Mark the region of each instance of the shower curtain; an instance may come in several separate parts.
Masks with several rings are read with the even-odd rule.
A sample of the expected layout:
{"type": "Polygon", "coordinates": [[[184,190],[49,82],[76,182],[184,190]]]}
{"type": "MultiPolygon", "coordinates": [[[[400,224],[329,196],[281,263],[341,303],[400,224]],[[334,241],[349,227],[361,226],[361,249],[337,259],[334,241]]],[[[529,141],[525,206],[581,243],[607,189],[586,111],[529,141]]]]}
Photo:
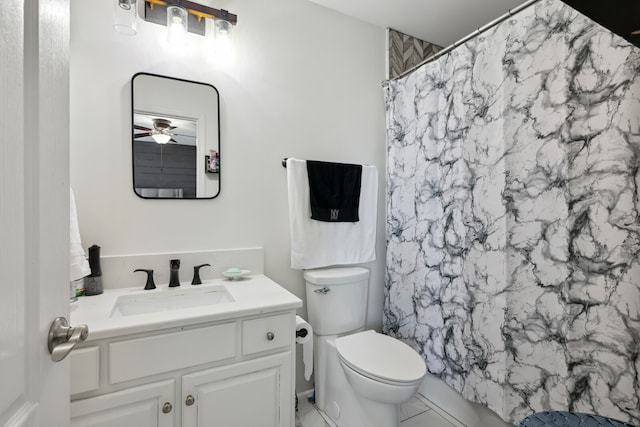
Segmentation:
{"type": "Polygon", "coordinates": [[[386,92],[388,144],[387,266],[383,331],[412,345],[423,357],[430,373],[439,377],[467,398],[487,406],[513,424],[536,410],[566,410],[594,413],[640,424],[640,215],[640,51],[559,1],[543,0],[405,77],[389,83],[386,92]]]}

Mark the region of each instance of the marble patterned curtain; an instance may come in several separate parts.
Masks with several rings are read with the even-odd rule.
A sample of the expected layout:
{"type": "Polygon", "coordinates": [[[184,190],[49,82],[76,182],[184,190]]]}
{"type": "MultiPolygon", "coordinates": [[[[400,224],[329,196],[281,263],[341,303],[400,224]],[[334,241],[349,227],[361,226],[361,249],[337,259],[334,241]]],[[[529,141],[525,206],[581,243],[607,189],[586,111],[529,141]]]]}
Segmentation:
{"type": "Polygon", "coordinates": [[[558,1],[543,0],[399,81],[391,81],[387,89],[388,160],[387,263],[384,330],[415,347],[425,359],[430,373],[439,377],[470,400],[482,403],[513,424],[536,410],[566,410],[594,413],[640,424],[640,199],[640,50],[558,1]]]}

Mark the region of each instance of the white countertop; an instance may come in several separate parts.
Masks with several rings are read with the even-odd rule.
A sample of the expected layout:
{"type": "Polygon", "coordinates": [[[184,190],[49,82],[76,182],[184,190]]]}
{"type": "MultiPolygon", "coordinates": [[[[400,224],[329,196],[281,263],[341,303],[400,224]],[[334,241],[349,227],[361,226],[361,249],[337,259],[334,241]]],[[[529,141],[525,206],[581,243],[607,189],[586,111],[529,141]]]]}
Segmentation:
{"type": "Polygon", "coordinates": [[[141,287],[106,290],[101,295],[80,297],[77,303],[72,304],[70,319],[71,325],[87,324],[89,329],[88,341],[124,335],[236,318],[298,308],[302,306],[302,301],[281,286],[264,275],[252,275],[239,280],[217,279],[205,282],[201,285],[195,286],[185,283],[176,288],[169,288],[165,285],[158,285],[157,289],[146,291],[141,287]],[[162,293],[185,291],[190,289],[216,286],[224,285],[234,301],[212,305],[116,317],[111,317],[117,298],[124,295],[151,295],[162,293]]]}

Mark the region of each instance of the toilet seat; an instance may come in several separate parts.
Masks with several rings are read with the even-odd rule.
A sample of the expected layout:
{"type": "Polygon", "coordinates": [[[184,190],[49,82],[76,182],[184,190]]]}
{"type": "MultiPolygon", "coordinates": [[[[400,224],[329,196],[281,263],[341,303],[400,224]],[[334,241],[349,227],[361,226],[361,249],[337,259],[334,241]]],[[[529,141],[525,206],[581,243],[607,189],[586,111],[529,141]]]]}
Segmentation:
{"type": "Polygon", "coordinates": [[[399,385],[421,381],[426,373],[426,365],[420,355],[413,349],[404,343],[391,337],[376,332],[372,330],[366,331],[337,338],[335,342],[336,349],[342,362],[350,368],[364,376],[386,383],[399,385]]]}

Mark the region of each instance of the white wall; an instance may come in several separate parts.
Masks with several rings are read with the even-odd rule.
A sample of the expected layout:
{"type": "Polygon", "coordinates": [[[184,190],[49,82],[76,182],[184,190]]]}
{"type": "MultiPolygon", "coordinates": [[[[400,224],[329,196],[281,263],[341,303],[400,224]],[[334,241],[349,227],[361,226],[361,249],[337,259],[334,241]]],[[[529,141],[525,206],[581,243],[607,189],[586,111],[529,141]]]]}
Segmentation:
{"type": "MultiPolygon", "coordinates": [[[[380,171],[378,220],[377,261],[365,266],[372,270],[368,326],[380,327],[382,319],[385,238],[384,231],[385,123],[381,83],[385,76],[385,30],[332,12],[305,0],[224,0],[202,3],[229,10],[240,17],[234,32],[235,64],[227,68],[220,67],[211,53],[210,39],[190,34],[188,49],[171,53],[165,46],[165,27],[138,20],[138,35],[131,37],[120,35],[111,28],[112,4],[110,0],[72,0],[71,69],[71,183],[75,192],[84,247],[99,243],[104,255],[116,255],[222,249],[260,246],[265,248],[265,273],[304,300],[304,285],[301,271],[290,270],[286,175],[280,160],[290,157],[377,165],[380,171]],[[220,92],[222,177],[220,196],[211,201],[142,200],[132,190],[130,123],[130,80],[134,73],[144,71],[214,84],[220,92]]],[[[298,369],[298,392],[308,387],[298,369]]]]}

